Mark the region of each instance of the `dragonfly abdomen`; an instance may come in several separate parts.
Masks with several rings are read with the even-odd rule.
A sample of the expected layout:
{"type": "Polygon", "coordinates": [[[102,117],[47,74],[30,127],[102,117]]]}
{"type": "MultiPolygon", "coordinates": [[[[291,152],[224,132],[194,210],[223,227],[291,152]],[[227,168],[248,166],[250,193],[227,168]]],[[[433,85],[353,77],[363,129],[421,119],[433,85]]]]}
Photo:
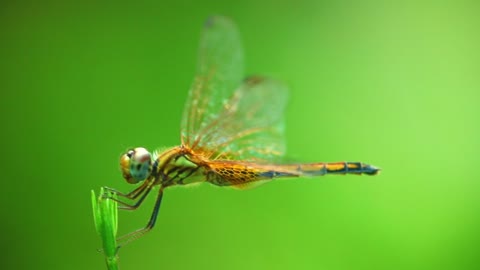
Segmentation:
{"type": "Polygon", "coordinates": [[[238,186],[242,188],[249,187],[254,182],[259,181],[263,182],[277,178],[286,178],[308,176],[320,176],[328,174],[359,174],[374,175],[378,173],[379,169],[373,166],[359,162],[346,162],[324,163],[319,163],[283,165],[264,165],[239,162],[229,161],[227,162],[213,162],[209,164],[211,170],[207,175],[207,181],[213,184],[221,186],[238,186]]]}
{"type": "Polygon", "coordinates": [[[328,174],[355,174],[359,175],[363,174],[370,175],[374,175],[378,173],[379,169],[373,166],[359,162],[336,162],[332,163],[313,163],[309,164],[287,165],[281,165],[271,170],[267,170],[260,173],[259,174],[260,177],[270,178],[285,177],[312,176],[322,176],[328,174]]]}
{"type": "Polygon", "coordinates": [[[375,175],[379,173],[379,169],[373,166],[364,163],[358,162],[334,162],[332,163],[320,163],[306,164],[298,165],[297,169],[302,175],[313,176],[320,176],[328,174],[355,174],[359,175],[363,174],[370,175],[375,175]]]}

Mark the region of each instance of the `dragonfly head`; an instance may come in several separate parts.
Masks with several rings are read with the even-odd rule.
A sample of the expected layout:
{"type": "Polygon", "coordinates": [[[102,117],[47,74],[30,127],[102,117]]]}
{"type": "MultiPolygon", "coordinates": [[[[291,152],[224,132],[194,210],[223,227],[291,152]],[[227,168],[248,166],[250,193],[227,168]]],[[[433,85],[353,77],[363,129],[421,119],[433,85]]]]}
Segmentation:
{"type": "Polygon", "coordinates": [[[128,183],[135,184],[148,178],[151,172],[152,168],[152,157],[148,150],[142,147],[138,147],[129,150],[121,156],[120,160],[120,164],[123,176],[128,183]]]}

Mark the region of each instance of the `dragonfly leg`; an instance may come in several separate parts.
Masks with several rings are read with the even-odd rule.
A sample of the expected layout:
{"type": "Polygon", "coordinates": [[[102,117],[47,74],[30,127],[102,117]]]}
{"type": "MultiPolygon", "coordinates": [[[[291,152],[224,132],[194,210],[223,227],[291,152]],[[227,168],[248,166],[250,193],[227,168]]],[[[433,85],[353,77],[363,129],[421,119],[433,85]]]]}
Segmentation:
{"type": "Polygon", "coordinates": [[[130,204],[122,201],[115,198],[109,198],[121,204],[122,205],[117,208],[121,209],[126,210],[134,210],[138,208],[143,202],[144,200],[148,195],[152,189],[153,187],[153,182],[145,187],[140,194],[143,193],[141,197],[133,204],[130,204]]]}
{"type": "Polygon", "coordinates": [[[145,227],[122,236],[116,240],[120,243],[118,247],[119,248],[139,238],[148,232],[154,227],[159,211],[163,195],[163,189],[162,187],[159,191],[154,207],[152,214],[146,226],[145,227]]]}
{"type": "MultiPolygon", "coordinates": [[[[126,194],[115,189],[107,187],[104,187],[105,190],[109,192],[113,193],[118,196],[130,199],[136,199],[144,190],[148,186],[148,182],[146,180],[143,184],[136,188],[132,191],[126,194]]],[[[102,195],[105,197],[111,198],[106,194],[102,195]]]]}

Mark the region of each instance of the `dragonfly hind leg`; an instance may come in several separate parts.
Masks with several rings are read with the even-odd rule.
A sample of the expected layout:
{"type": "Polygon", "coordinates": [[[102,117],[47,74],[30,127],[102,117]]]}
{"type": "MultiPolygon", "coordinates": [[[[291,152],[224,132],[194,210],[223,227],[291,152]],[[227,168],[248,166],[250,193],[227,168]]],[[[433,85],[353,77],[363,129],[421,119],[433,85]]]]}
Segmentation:
{"type": "Polygon", "coordinates": [[[120,243],[118,247],[119,248],[139,238],[148,232],[154,227],[159,211],[163,195],[163,189],[162,187],[159,191],[154,207],[153,211],[149,220],[146,226],[145,227],[132,232],[122,236],[116,240],[120,243]]]}

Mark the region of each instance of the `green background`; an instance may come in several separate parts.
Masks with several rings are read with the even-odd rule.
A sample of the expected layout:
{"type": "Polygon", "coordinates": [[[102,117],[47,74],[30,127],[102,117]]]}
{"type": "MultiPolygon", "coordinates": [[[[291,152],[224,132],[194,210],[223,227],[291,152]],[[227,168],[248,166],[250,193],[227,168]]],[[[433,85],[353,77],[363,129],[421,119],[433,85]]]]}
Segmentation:
{"type": "MultiPolygon", "coordinates": [[[[249,191],[230,190],[205,184],[195,188],[171,188],[166,191],[157,226],[149,235],[119,250],[121,269],[477,269],[480,265],[480,192],[478,158],[480,127],[480,9],[476,1],[442,1],[389,3],[376,1],[257,1],[217,2],[180,1],[145,3],[38,3],[2,2],[0,12],[0,73],[2,129],[2,217],[0,228],[2,232],[1,269],[105,269],[102,255],[95,250],[101,245],[93,226],[90,190],[109,185],[124,191],[132,189],[120,176],[118,158],[127,147],[144,146],[150,149],[179,144],[179,125],[184,102],[194,74],[197,48],[202,23],[211,13],[230,16],[237,24],[243,37],[248,74],[262,74],[285,81],[290,86],[290,101],[286,116],[289,157],[304,161],[364,161],[381,167],[384,171],[378,177],[340,176],[274,182],[249,191]]],[[[155,200],[152,195],[138,212],[120,212],[120,234],[144,226],[155,200]]]]}

